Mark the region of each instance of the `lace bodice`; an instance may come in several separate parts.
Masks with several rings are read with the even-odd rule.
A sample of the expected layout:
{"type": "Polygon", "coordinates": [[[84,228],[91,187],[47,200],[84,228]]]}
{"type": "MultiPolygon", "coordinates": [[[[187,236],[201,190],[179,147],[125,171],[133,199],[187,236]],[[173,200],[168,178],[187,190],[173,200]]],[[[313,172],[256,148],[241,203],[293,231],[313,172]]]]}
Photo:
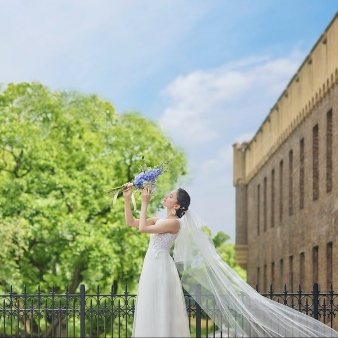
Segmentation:
{"type": "MultiPolygon", "coordinates": [[[[179,220],[179,222],[180,228],[177,234],[164,233],[160,234],[150,234],[150,240],[148,250],[148,252],[155,254],[156,258],[160,251],[161,252],[168,252],[169,254],[169,251],[173,243],[177,237],[179,233],[181,228],[181,224],[179,220]]],[[[158,219],[155,223],[160,222],[164,220],[165,219],[158,219]]]]}

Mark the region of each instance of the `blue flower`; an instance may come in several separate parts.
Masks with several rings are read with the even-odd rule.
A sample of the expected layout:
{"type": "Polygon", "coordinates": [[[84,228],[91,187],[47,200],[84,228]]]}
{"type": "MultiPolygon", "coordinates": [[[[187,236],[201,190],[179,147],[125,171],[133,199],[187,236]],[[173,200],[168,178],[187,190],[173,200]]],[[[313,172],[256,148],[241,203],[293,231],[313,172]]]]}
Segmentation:
{"type": "Polygon", "coordinates": [[[141,189],[144,187],[144,183],[149,182],[156,183],[156,178],[163,173],[161,169],[150,169],[137,175],[136,176],[134,180],[133,184],[137,189],[141,189]]]}
{"type": "MultiPolygon", "coordinates": [[[[163,162],[156,166],[151,168],[147,166],[145,162],[139,169],[141,172],[134,177],[133,185],[136,189],[141,190],[148,186],[152,188],[155,186],[157,177],[165,173],[168,169],[168,163],[173,159],[169,159],[168,161],[163,162]]],[[[117,197],[119,193],[124,191],[125,187],[125,184],[121,185],[121,186],[113,188],[107,191],[109,195],[113,196],[113,204],[115,204],[117,197]]]]}

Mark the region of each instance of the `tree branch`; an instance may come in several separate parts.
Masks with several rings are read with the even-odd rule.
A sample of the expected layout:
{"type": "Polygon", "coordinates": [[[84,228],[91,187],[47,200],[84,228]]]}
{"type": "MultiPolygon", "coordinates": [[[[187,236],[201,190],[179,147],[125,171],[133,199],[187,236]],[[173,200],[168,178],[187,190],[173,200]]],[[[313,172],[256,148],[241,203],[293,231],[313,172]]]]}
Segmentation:
{"type": "Polygon", "coordinates": [[[33,239],[29,244],[28,246],[28,250],[26,251],[30,251],[32,247],[38,244],[43,244],[50,245],[50,243],[46,241],[33,239]]]}
{"type": "Polygon", "coordinates": [[[20,151],[19,155],[16,155],[12,147],[11,148],[10,146],[11,150],[8,150],[3,147],[3,153],[2,158],[5,165],[1,168],[0,169],[1,170],[14,174],[16,178],[21,178],[28,174],[31,170],[32,169],[31,167],[26,170],[23,174],[19,175],[20,165],[21,167],[21,161],[23,157],[24,153],[22,149],[20,151]],[[4,154],[5,151],[9,153],[13,156],[15,163],[16,163],[13,170],[4,169],[7,167],[7,163],[5,159],[4,154]]]}
{"type": "Polygon", "coordinates": [[[111,210],[111,206],[109,205],[105,207],[105,208],[98,212],[93,215],[88,216],[86,220],[86,223],[89,223],[93,218],[98,216],[102,216],[110,212],[111,210]]]}
{"type": "Polygon", "coordinates": [[[60,189],[61,195],[63,196],[65,204],[66,204],[68,211],[68,213],[72,213],[74,208],[73,207],[72,205],[68,204],[66,200],[66,196],[63,190],[64,189],[60,189]]]}

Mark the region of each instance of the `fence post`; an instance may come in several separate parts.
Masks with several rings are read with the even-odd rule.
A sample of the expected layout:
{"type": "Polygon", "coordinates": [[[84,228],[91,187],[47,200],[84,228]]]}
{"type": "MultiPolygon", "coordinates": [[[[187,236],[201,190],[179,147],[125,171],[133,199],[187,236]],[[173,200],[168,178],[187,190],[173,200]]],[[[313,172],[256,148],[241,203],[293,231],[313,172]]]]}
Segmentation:
{"type": "Polygon", "coordinates": [[[314,319],[317,319],[318,321],[318,312],[319,294],[319,288],[318,283],[314,283],[313,286],[313,299],[314,309],[313,307],[314,315],[314,319]]]}
{"type": "Polygon", "coordinates": [[[80,286],[80,335],[81,337],[85,337],[86,336],[85,331],[85,286],[86,285],[82,284],[80,286]]]}
{"type": "Polygon", "coordinates": [[[196,286],[196,324],[196,337],[201,337],[201,309],[200,305],[201,301],[201,286],[202,285],[198,284],[196,286]]]}

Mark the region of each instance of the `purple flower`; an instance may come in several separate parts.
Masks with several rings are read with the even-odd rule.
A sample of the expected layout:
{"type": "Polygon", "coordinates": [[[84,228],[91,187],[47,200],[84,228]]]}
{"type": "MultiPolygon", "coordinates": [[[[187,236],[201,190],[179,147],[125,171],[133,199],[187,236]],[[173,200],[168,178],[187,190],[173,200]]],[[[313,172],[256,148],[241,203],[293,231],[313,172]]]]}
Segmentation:
{"type": "Polygon", "coordinates": [[[161,169],[150,169],[137,175],[136,176],[134,180],[133,185],[138,189],[142,189],[144,185],[144,183],[149,182],[156,183],[156,178],[163,173],[161,169]]]}
{"type": "MultiPolygon", "coordinates": [[[[135,176],[133,183],[134,187],[139,190],[143,189],[146,187],[150,187],[153,191],[155,186],[157,177],[164,173],[168,170],[168,163],[173,159],[169,159],[168,161],[163,162],[158,165],[154,167],[148,167],[144,161],[143,165],[138,168],[141,172],[135,176]]],[[[113,204],[115,204],[119,193],[124,191],[125,187],[125,184],[111,189],[107,191],[109,195],[113,196],[113,204]]],[[[136,211],[136,207],[134,206],[134,207],[136,211]]]]}

